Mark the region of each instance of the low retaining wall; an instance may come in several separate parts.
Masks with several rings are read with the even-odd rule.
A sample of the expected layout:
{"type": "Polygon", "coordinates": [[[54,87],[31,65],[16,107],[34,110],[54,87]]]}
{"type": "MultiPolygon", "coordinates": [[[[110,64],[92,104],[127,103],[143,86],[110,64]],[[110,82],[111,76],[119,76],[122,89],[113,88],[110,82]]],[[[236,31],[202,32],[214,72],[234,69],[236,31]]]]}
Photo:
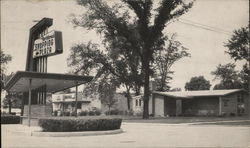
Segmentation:
{"type": "MultiPolygon", "coordinates": [[[[34,117],[38,117],[51,116],[52,112],[52,106],[50,105],[31,105],[31,116],[34,117]]],[[[22,116],[28,116],[28,105],[25,105],[24,108],[24,115],[22,116]]]]}
{"type": "Polygon", "coordinates": [[[117,130],[101,131],[87,131],[71,132],[47,132],[37,131],[31,132],[31,136],[42,137],[69,137],[84,136],[88,136],[103,135],[118,134],[123,132],[123,130],[121,129],[117,129],[117,130]]]}
{"type": "MultiPolygon", "coordinates": [[[[30,126],[38,126],[38,118],[34,117],[31,117],[30,126]]],[[[28,117],[24,116],[21,116],[21,124],[26,125],[28,125],[28,117]]]]}

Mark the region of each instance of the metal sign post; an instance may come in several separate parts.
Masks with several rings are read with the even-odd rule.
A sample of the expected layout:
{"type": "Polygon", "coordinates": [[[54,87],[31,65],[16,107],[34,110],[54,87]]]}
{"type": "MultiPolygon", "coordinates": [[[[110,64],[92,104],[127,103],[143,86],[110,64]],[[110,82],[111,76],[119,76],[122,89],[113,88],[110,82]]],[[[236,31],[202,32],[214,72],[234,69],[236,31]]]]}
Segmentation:
{"type": "MultiPolygon", "coordinates": [[[[62,39],[62,33],[59,31],[53,31],[49,32],[48,29],[53,23],[53,19],[49,18],[44,18],[41,20],[30,29],[29,40],[28,45],[28,49],[26,61],[26,71],[31,71],[43,73],[47,73],[47,60],[48,56],[51,56],[59,54],[63,52],[62,39]]],[[[46,103],[47,88],[46,85],[43,86],[37,89],[33,93],[31,87],[32,79],[30,79],[30,83],[28,95],[29,100],[28,101],[28,123],[30,127],[31,109],[31,99],[32,99],[36,100],[36,104],[40,104],[45,105],[46,103]],[[32,98],[31,98],[31,94],[32,94],[32,98]],[[36,98],[33,97],[36,96],[36,98]]]]}
{"type": "Polygon", "coordinates": [[[77,117],[77,108],[78,102],[77,104],[78,100],[77,102],[78,94],[78,82],[76,82],[76,86],[75,99],[75,117],[77,117]]]}

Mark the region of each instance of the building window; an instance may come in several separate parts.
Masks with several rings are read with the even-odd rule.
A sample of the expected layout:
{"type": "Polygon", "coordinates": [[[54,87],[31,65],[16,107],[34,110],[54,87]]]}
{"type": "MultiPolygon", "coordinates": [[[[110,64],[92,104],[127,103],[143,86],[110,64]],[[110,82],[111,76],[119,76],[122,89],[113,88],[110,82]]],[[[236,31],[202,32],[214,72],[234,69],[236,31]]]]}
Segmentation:
{"type": "Polygon", "coordinates": [[[139,106],[141,106],[141,99],[139,99],[139,106]]]}
{"type": "Polygon", "coordinates": [[[136,106],[138,106],[138,100],[136,98],[136,106]]]}

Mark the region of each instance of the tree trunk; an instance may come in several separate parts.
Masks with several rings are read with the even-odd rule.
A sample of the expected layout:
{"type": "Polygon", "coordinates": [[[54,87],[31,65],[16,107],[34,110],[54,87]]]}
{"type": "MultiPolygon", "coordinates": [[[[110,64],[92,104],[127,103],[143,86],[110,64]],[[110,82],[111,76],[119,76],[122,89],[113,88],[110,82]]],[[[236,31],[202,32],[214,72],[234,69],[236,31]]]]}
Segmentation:
{"type": "Polygon", "coordinates": [[[140,87],[141,86],[137,85],[135,87],[135,96],[141,95],[140,94],[140,87]]]}
{"type": "Polygon", "coordinates": [[[9,110],[9,114],[11,114],[11,99],[9,99],[8,102],[9,110]]]}
{"type": "Polygon", "coordinates": [[[131,97],[130,92],[130,90],[127,90],[126,96],[127,98],[127,105],[129,111],[131,109],[130,104],[131,97]]]}
{"type": "Polygon", "coordinates": [[[127,104],[128,110],[132,109],[130,107],[130,97],[128,95],[127,93],[127,104]]]}
{"type": "Polygon", "coordinates": [[[108,115],[110,115],[110,110],[111,106],[108,106],[108,115]]]}
{"type": "Polygon", "coordinates": [[[146,51],[147,51],[145,55],[146,55],[144,61],[144,73],[145,71],[144,76],[144,98],[143,113],[143,119],[148,119],[149,117],[149,112],[148,108],[149,104],[149,94],[150,96],[149,89],[149,58],[148,53],[149,49],[146,49],[146,51]]]}
{"type": "Polygon", "coordinates": [[[21,116],[23,116],[24,110],[24,96],[25,98],[24,94],[22,94],[21,107],[21,116]]]}

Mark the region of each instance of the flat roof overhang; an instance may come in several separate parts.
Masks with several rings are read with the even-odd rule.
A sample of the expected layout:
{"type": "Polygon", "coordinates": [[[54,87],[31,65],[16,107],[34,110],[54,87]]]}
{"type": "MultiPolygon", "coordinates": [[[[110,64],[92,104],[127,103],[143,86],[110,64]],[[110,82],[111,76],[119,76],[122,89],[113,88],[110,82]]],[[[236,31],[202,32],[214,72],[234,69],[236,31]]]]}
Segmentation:
{"type": "Polygon", "coordinates": [[[92,80],[94,78],[91,76],[83,76],[68,74],[48,73],[33,72],[27,71],[17,71],[15,75],[7,82],[4,88],[8,91],[11,92],[28,92],[29,90],[29,81],[32,80],[31,88],[32,90],[40,88],[42,86],[46,85],[46,88],[47,92],[52,93],[64,90],[79,85],[86,83],[92,80]]]}
{"type": "MultiPolygon", "coordinates": [[[[72,103],[76,101],[71,100],[73,101],[61,101],[51,102],[54,103],[72,103]]],[[[91,101],[79,100],[77,100],[77,102],[86,103],[91,103],[91,101]]]]}
{"type": "Polygon", "coordinates": [[[187,96],[174,95],[166,94],[163,92],[162,92],[157,91],[153,92],[153,94],[160,95],[172,98],[177,99],[193,99],[193,97],[187,96]]]}

